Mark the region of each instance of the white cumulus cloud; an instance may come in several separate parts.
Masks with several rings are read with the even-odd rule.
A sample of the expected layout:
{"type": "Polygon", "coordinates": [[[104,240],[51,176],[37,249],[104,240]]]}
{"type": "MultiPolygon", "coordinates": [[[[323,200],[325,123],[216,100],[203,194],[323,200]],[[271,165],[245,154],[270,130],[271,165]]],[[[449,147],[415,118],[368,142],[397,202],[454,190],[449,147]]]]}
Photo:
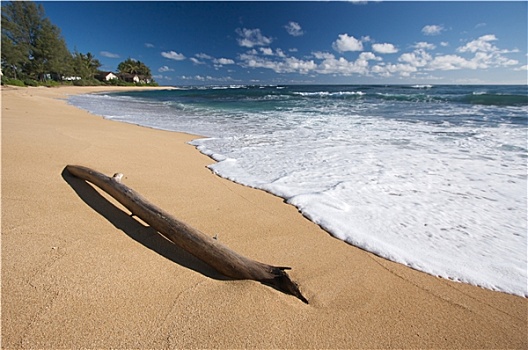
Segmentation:
{"type": "Polygon", "coordinates": [[[381,61],[382,59],[381,57],[377,57],[376,55],[371,52],[363,52],[359,55],[358,59],[361,60],[372,60],[381,61]]]}
{"type": "Polygon", "coordinates": [[[292,71],[297,71],[302,74],[305,74],[317,68],[317,64],[312,60],[306,61],[308,60],[301,60],[294,57],[287,57],[284,62],[287,68],[288,69],[292,71]]]}
{"type": "Polygon", "coordinates": [[[198,53],[200,54],[195,54],[196,57],[202,59],[213,59],[213,57],[211,57],[211,56],[204,53],[198,53]]]}
{"type": "Polygon", "coordinates": [[[292,22],[292,21],[288,23],[288,24],[284,26],[288,33],[293,36],[302,36],[304,33],[301,27],[297,22],[292,22]]]}
{"type": "Polygon", "coordinates": [[[118,58],[121,57],[117,54],[106,51],[101,51],[100,54],[101,56],[109,58],[118,58]]]}
{"type": "Polygon", "coordinates": [[[334,55],[330,53],[317,51],[312,53],[316,59],[331,59],[335,57],[334,55]]]}
{"type": "Polygon", "coordinates": [[[214,59],[214,63],[220,65],[228,65],[236,63],[233,61],[235,60],[224,58],[214,59]]]}
{"type": "Polygon", "coordinates": [[[201,65],[206,63],[202,61],[201,61],[198,59],[194,57],[191,57],[190,59],[193,64],[197,65],[201,65]]]}
{"type": "Polygon", "coordinates": [[[497,47],[490,43],[497,40],[496,36],[491,34],[492,35],[486,35],[482,36],[475,40],[469,42],[465,45],[458,48],[457,49],[458,52],[471,52],[473,53],[478,51],[485,52],[491,52],[498,51],[497,47]]]}
{"type": "MultiPolygon", "coordinates": [[[[263,55],[268,56],[275,56],[285,58],[288,56],[284,53],[284,51],[279,48],[274,51],[274,50],[268,47],[266,48],[259,48],[259,50],[263,55]]],[[[247,52],[250,54],[256,55],[257,53],[257,51],[252,51],[254,52],[247,52]]]]}
{"type": "Polygon", "coordinates": [[[272,56],[273,54],[273,50],[270,48],[261,48],[259,49],[262,53],[263,54],[268,56],[272,56]]]}
{"type": "Polygon", "coordinates": [[[218,77],[213,77],[208,75],[206,76],[201,75],[189,76],[185,76],[185,75],[180,77],[181,79],[186,80],[194,80],[204,82],[206,81],[211,82],[230,82],[234,79],[228,76],[218,77]]]}
{"type": "MultiPolygon", "coordinates": [[[[386,77],[397,76],[405,78],[422,79],[426,77],[434,77],[429,72],[440,71],[463,70],[474,70],[496,68],[505,68],[518,71],[526,71],[526,65],[507,56],[512,53],[518,53],[519,49],[507,50],[497,47],[498,38],[492,34],[484,35],[474,40],[467,41],[457,48],[453,47],[451,51],[443,53],[432,51],[448,46],[448,42],[439,42],[434,44],[427,41],[416,42],[408,47],[408,52],[404,52],[393,58],[383,55],[398,53],[402,50],[394,44],[388,43],[375,43],[368,35],[358,38],[346,33],[340,34],[332,44],[333,49],[338,52],[313,51],[309,57],[290,57],[292,50],[288,52],[280,49],[274,49],[265,44],[266,40],[260,40],[261,34],[258,30],[238,30],[240,36],[239,42],[243,47],[242,40],[248,40],[252,43],[245,46],[250,48],[243,54],[238,55],[236,63],[245,68],[253,68],[268,69],[280,74],[296,73],[301,74],[315,74],[339,76],[373,76],[386,77]],[[355,60],[350,58],[353,54],[344,55],[345,52],[357,52],[355,60]],[[371,50],[366,52],[364,46],[371,44],[371,50]]],[[[423,28],[424,34],[431,35],[439,34],[445,30],[443,26],[431,25],[423,28]]],[[[212,59],[216,67],[227,62],[222,63],[216,59],[212,59]]],[[[232,59],[230,64],[236,64],[232,59]]]]}
{"type": "Polygon", "coordinates": [[[174,69],[170,68],[167,66],[163,66],[159,68],[158,71],[159,72],[165,72],[174,71],[174,69]]]}
{"type": "Polygon", "coordinates": [[[433,70],[454,70],[464,68],[475,69],[476,65],[461,57],[457,55],[444,55],[435,57],[433,61],[430,63],[429,68],[433,70]]]}
{"type": "Polygon", "coordinates": [[[333,44],[333,48],[337,51],[343,53],[341,52],[352,51],[363,51],[363,44],[361,40],[357,39],[353,36],[349,36],[349,35],[345,33],[346,34],[340,34],[338,38],[333,44]]]}
{"type": "Polygon", "coordinates": [[[373,50],[378,53],[385,54],[390,54],[398,52],[398,50],[393,44],[387,43],[383,43],[381,44],[373,44],[372,47],[373,50]]]}
{"type": "Polygon", "coordinates": [[[427,25],[422,28],[422,33],[425,35],[437,35],[442,34],[440,33],[446,29],[441,25],[427,25]]]}
{"type": "Polygon", "coordinates": [[[398,60],[403,63],[408,64],[415,67],[423,67],[427,65],[432,59],[432,56],[422,49],[418,49],[411,53],[405,53],[400,56],[398,60]]]}
{"type": "Polygon", "coordinates": [[[357,60],[353,61],[349,61],[343,57],[341,57],[338,59],[333,56],[328,56],[318,65],[317,71],[322,74],[336,74],[345,76],[349,76],[353,74],[366,75],[369,71],[369,65],[368,61],[371,55],[362,56],[360,55],[357,60]]]}
{"type": "Polygon", "coordinates": [[[414,66],[409,64],[405,64],[399,63],[400,64],[395,64],[389,63],[391,64],[383,64],[377,65],[372,68],[372,72],[384,77],[389,77],[395,74],[398,74],[403,77],[409,77],[413,73],[417,72],[418,69],[414,66]]]}
{"type": "Polygon", "coordinates": [[[278,73],[298,73],[305,74],[316,69],[318,65],[312,60],[303,60],[293,57],[279,57],[279,59],[268,57],[270,56],[263,57],[255,55],[251,53],[240,54],[239,58],[242,62],[242,66],[252,68],[263,68],[270,69],[278,73]]]}
{"type": "Polygon", "coordinates": [[[174,51],[170,51],[168,52],[162,52],[161,55],[166,58],[177,61],[180,61],[185,59],[185,56],[182,54],[178,53],[174,51]]]}
{"type": "Polygon", "coordinates": [[[265,36],[261,33],[260,29],[249,29],[243,28],[245,29],[236,28],[236,33],[240,36],[237,40],[240,46],[245,47],[251,48],[255,46],[265,46],[271,44],[272,40],[271,38],[265,36]]]}
{"type": "Polygon", "coordinates": [[[437,47],[434,44],[426,42],[419,42],[414,45],[415,50],[416,49],[433,50],[437,47]]]}

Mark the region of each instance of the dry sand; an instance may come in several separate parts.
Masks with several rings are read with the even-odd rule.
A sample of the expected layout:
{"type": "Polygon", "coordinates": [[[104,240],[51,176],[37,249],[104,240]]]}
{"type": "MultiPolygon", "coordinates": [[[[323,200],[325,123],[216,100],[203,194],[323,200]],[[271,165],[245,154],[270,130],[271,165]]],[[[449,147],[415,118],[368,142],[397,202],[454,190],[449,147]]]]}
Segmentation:
{"type": "Polygon", "coordinates": [[[63,100],[67,95],[102,90],[97,88],[2,88],[2,301],[2,349],[36,348],[45,349],[75,348],[443,348],[527,348],[527,299],[433,277],[385,260],[335,239],[299,214],[296,209],[270,194],[238,185],[213,175],[205,166],[213,162],[186,143],[193,135],[161,131],[102,119],[70,106],[63,100]],[[83,182],[62,173],[67,164],[84,165],[110,175],[117,171],[125,174],[124,182],[155,204],[246,256],[269,264],[292,267],[290,274],[310,301],[309,305],[257,282],[225,280],[211,269],[178,249],[134,218],[112,199],[83,182]]]}

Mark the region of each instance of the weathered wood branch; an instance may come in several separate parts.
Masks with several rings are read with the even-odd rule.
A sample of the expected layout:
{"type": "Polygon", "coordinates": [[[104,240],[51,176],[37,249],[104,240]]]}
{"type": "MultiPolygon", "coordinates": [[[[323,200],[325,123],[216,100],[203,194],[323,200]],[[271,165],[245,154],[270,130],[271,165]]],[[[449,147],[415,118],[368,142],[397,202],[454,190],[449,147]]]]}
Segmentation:
{"type": "Polygon", "coordinates": [[[79,178],[90,182],[105,191],[128,209],[134,215],[140,218],[178,246],[209,265],[220,273],[230,278],[239,280],[246,279],[263,282],[287,294],[294,295],[305,303],[309,303],[302,295],[296,283],[291,280],[285,270],[289,267],[277,267],[258,262],[245,257],[229,249],[218,241],[183,222],[178,220],[166,212],[152,204],[132,189],[121,183],[122,174],[115,174],[112,178],[86,167],[73,165],[66,165],[66,171],[79,178]]]}

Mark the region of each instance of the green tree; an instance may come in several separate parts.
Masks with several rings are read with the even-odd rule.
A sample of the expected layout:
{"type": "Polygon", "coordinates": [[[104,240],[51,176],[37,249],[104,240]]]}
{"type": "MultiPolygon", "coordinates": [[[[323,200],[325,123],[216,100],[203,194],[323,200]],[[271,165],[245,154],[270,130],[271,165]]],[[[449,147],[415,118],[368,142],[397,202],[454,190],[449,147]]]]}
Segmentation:
{"type": "Polygon", "coordinates": [[[86,55],[75,51],[73,55],[73,71],[75,75],[81,77],[81,79],[85,79],[89,80],[94,78],[98,71],[101,66],[100,60],[97,60],[89,51],[86,55]]]}
{"type": "Polygon", "coordinates": [[[73,72],[72,67],[72,58],[63,38],[61,37],[59,28],[51,24],[51,23],[48,19],[44,19],[40,34],[37,39],[36,45],[34,49],[34,57],[32,61],[35,66],[40,68],[38,69],[34,69],[34,72],[41,81],[46,74],[54,75],[59,81],[63,75],[69,75],[73,72]]]}
{"type": "Polygon", "coordinates": [[[138,61],[138,66],[139,74],[150,79],[152,76],[151,72],[149,67],[147,66],[142,62],[138,61]]]}
{"type": "Polygon", "coordinates": [[[60,78],[64,74],[72,74],[72,57],[60,33],[60,29],[51,23],[46,17],[42,6],[28,1],[12,1],[2,5],[1,27],[2,25],[1,62],[3,71],[8,77],[19,78],[27,78],[43,80],[49,74],[56,78],[60,78]]]}
{"type": "Polygon", "coordinates": [[[17,78],[24,73],[23,69],[29,62],[31,56],[32,50],[36,43],[36,39],[40,24],[40,20],[43,15],[43,8],[27,2],[12,2],[5,4],[2,8],[1,20],[2,32],[1,55],[4,74],[17,78]]]}
{"type": "Polygon", "coordinates": [[[119,64],[117,68],[119,73],[122,74],[139,74],[139,70],[138,61],[129,58],[124,61],[120,63],[119,64]]]}
{"type": "Polygon", "coordinates": [[[137,75],[143,80],[147,79],[151,80],[152,76],[150,68],[142,62],[129,58],[122,62],[118,66],[118,73],[123,74],[137,75]]]}
{"type": "Polygon", "coordinates": [[[2,32],[1,55],[1,65],[3,74],[9,77],[16,79],[20,78],[20,76],[24,73],[20,71],[27,60],[21,49],[16,44],[9,40],[5,38],[2,32]]]}

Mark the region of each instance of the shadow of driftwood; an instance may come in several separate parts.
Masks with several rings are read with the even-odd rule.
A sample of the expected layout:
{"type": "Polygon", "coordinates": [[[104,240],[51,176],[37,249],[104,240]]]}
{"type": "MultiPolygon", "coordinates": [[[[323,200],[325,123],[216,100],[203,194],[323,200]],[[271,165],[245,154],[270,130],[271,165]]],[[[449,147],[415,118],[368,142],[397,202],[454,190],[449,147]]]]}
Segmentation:
{"type": "Polygon", "coordinates": [[[155,230],[149,226],[144,225],[111,203],[86,182],[73,176],[65,169],[61,174],[64,179],[85,203],[105,218],[117,228],[136,241],[169,260],[173,262],[202,274],[210,278],[221,280],[228,280],[230,279],[217,272],[211,267],[184,250],[178,247],[155,230]]]}

